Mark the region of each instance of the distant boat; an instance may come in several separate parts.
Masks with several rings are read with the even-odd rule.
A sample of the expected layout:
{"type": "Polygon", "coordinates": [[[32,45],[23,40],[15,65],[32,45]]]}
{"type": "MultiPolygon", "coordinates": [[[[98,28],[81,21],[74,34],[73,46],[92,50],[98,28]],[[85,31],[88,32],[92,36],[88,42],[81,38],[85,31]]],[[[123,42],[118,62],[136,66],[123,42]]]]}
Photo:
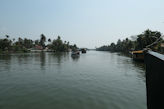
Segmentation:
{"type": "Polygon", "coordinates": [[[80,55],[80,52],[78,51],[72,51],[71,55],[80,55]]]}
{"type": "Polygon", "coordinates": [[[86,49],[81,49],[82,54],[83,53],[86,53],[86,49]]]}
{"type": "Polygon", "coordinates": [[[139,50],[137,51],[133,51],[131,52],[133,60],[138,61],[144,61],[144,51],[143,50],[139,50]]]}

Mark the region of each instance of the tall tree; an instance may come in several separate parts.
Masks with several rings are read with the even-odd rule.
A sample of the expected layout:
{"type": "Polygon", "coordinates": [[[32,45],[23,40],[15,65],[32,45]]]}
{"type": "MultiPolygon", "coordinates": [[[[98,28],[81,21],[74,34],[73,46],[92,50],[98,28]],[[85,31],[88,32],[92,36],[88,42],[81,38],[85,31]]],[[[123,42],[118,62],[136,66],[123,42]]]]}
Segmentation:
{"type": "Polygon", "coordinates": [[[35,40],[34,43],[35,41],[35,45],[39,45],[39,40],[35,40]]]}
{"type": "Polygon", "coordinates": [[[45,48],[46,36],[43,34],[41,34],[40,43],[40,45],[44,48],[45,48]]]}
{"type": "Polygon", "coordinates": [[[51,42],[51,39],[49,37],[48,42],[51,42]]]}
{"type": "Polygon", "coordinates": [[[5,35],[7,39],[11,36],[8,35],[5,35]]]}

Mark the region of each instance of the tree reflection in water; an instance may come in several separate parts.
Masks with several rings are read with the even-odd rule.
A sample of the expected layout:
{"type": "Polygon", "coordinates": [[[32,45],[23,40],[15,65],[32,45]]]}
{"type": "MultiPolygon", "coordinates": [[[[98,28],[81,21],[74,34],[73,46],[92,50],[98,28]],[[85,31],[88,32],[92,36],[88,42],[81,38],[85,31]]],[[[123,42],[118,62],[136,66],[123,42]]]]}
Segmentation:
{"type": "Polygon", "coordinates": [[[143,80],[145,83],[145,66],[144,62],[135,61],[132,59],[130,54],[121,53],[117,53],[117,55],[123,57],[121,58],[117,57],[118,59],[117,58],[118,63],[123,62],[123,65],[124,63],[126,68],[128,64],[130,67],[134,67],[135,69],[136,70],[137,70],[138,74],[137,76],[143,80]],[[137,66],[137,69],[136,68],[137,66]]]}
{"type": "Polygon", "coordinates": [[[40,55],[40,60],[41,68],[44,69],[45,64],[45,60],[46,56],[45,52],[41,52],[40,55]]]}
{"type": "Polygon", "coordinates": [[[10,69],[11,59],[12,58],[11,55],[0,55],[0,62],[6,64],[2,66],[0,64],[0,69],[4,69],[9,70],[10,69]]]}
{"type": "Polygon", "coordinates": [[[73,61],[78,61],[80,57],[80,55],[71,55],[73,61]]]}

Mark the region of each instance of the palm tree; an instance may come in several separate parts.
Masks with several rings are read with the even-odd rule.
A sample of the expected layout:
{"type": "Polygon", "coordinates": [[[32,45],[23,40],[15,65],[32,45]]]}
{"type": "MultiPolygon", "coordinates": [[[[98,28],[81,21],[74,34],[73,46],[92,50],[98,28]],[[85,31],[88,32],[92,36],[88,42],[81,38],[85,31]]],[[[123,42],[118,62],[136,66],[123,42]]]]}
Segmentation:
{"type": "Polygon", "coordinates": [[[13,38],[13,43],[15,40],[15,38],[13,38]]]}
{"type": "Polygon", "coordinates": [[[5,35],[7,39],[11,36],[8,35],[5,35]]]}
{"type": "Polygon", "coordinates": [[[22,45],[23,45],[23,39],[19,37],[18,40],[19,44],[22,45]]]}
{"type": "Polygon", "coordinates": [[[51,39],[49,37],[48,42],[51,42],[51,39]]]}
{"type": "Polygon", "coordinates": [[[41,34],[41,41],[45,42],[46,40],[46,36],[43,34],[41,34]]]}
{"type": "Polygon", "coordinates": [[[61,38],[62,37],[58,36],[57,40],[60,40],[61,38]]]}
{"type": "Polygon", "coordinates": [[[44,48],[45,48],[46,36],[43,34],[41,34],[40,43],[40,45],[44,48]]]}
{"type": "Polygon", "coordinates": [[[39,45],[39,40],[35,40],[35,45],[39,45]]]}

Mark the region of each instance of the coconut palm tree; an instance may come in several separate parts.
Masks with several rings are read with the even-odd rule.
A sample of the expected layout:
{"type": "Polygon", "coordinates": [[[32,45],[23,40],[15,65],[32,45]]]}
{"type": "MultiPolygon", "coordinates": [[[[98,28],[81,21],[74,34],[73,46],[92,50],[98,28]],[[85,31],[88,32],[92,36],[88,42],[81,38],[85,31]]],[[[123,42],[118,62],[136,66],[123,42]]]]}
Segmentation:
{"type": "Polygon", "coordinates": [[[11,36],[8,35],[5,35],[7,39],[11,36]]]}
{"type": "Polygon", "coordinates": [[[40,45],[44,48],[45,48],[46,36],[43,34],[41,34],[40,43],[40,45]]]}
{"type": "Polygon", "coordinates": [[[49,37],[48,42],[51,42],[51,39],[49,37]]]}

